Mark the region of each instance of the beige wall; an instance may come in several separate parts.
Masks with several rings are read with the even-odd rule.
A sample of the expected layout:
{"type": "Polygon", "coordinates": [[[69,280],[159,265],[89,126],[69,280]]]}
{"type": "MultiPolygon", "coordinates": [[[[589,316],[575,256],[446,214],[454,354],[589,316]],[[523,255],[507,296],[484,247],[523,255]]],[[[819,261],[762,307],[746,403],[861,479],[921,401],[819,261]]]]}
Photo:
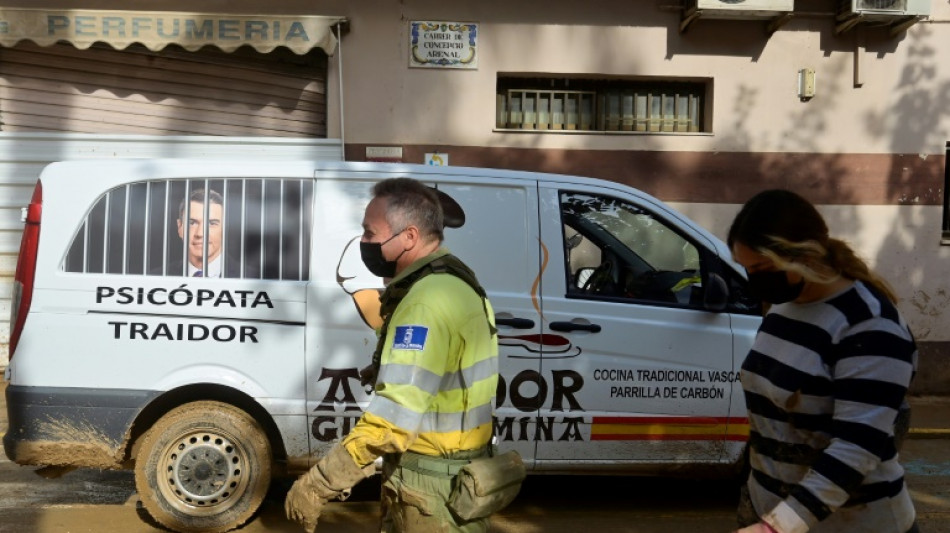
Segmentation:
{"type": "MultiPolygon", "coordinates": [[[[597,2],[597,15],[584,15],[577,7],[559,9],[551,4],[578,5],[574,2],[518,2],[484,1],[453,9],[447,2],[368,0],[345,13],[352,21],[352,31],[343,41],[347,142],[635,150],[942,154],[950,117],[940,96],[950,84],[950,74],[936,53],[950,43],[950,26],[939,22],[919,24],[895,38],[878,29],[862,28],[837,37],[833,34],[832,1],[822,2],[828,14],[794,19],[769,38],[764,35],[764,22],[699,20],[684,34],[677,33],[678,13],[658,9],[658,2],[597,2]],[[713,134],[700,136],[519,134],[494,132],[494,86],[498,72],[509,72],[706,77],[714,79],[713,134]],[[408,69],[408,24],[409,20],[458,20],[479,22],[479,69],[475,71],[408,69]],[[809,102],[800,102],[796,93],[797,71],[805,66],[816,69],[818,95],[809,102]],[[863,86],[854,88],[854,61],[858,61],[863,86]]],[[[934,0],[934,20],[950,21],[950,7],[934,0]]]]}

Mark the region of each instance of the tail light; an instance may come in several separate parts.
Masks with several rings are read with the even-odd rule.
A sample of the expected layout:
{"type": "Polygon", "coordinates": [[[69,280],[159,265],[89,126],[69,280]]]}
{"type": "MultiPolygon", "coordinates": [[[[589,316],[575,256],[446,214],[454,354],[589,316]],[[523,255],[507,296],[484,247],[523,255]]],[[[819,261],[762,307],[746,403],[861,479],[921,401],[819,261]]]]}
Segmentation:
{"type": "Polygon", "coordinates": [[[24,211],[24,226],[18,258],[13,288],[10,325],[11,329],[9,348],[9,358],[13,358],[31,303],[34,283],[42,207],[42,188],[41,183],[37,181],[30,204],[24,211]]]}

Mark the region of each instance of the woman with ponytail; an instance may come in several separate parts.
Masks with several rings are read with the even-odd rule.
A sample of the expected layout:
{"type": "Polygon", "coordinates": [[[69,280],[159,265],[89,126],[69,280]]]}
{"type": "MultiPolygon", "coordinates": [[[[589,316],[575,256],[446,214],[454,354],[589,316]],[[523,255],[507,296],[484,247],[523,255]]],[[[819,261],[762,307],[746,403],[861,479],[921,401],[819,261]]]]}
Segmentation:
{"type": "Polygon", "coordinates": [[[749,456],[751,472],[739,501],[739,533],[801,533],[808,532],[889,533],[916,532],[915,513],[898,460],[899,432],[894,429],[906,421],[906,393],[916,369],[917,351],[913,337],[895,305],[894,291],[859,258],[847,243],[829,236],[827,225],[813,205],[799,195],[785,190],[765,190],[748,201],[734,219],[727,240],[735,260],[747,270],[750,288],[769,308],[740,373],[750,421],[749,456]]]}

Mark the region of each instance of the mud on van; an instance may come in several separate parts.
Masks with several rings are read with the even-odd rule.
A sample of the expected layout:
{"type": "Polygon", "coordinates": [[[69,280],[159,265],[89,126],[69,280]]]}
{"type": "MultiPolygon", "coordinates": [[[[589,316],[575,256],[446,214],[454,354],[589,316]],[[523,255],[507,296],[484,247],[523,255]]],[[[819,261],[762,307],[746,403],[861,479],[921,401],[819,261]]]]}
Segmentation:
{"type": "Polygon", "coordinates": [[[501,377],[496,398],[495,436],[501,448],[518,449],[531,471],[657,474],[740,462],[749,429],[737,371],[759,323],[760,308],[747,296],[745,279],[722,242],[655,198],[619,184],[584,178],[470,168],[331,162],[242,162],[183,160],[110,160],[54,163],[42,172],[27,210],[15,284],[7,394],[10,427],[3,439],[6,456],[20,464],[133,469],[143,505],[158,522],[174,530],[227,531],[247,521],[260,505],[273,475],[305,469],[355,424],[370,399],[357,374],[374,350],[381,281],[362,266],[357,245],[372,183],[388,177],[411,176],[430,184],[447,200],[446,246],[475,269],[493,304],[499,329],[501,377]]]}

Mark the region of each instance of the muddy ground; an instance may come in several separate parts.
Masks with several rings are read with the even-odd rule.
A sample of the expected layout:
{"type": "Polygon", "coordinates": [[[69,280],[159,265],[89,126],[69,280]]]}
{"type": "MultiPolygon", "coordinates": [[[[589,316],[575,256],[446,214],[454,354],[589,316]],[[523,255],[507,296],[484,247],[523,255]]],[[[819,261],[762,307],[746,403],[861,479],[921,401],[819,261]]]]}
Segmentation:
{"type": "MultiPolygon", "coordinates": [[[[491,533],[547,533],[605,531],[723,533],[733,530],[738,483],[734,481],[578,476],[530,476],[516,502],[493,519],[491,533]]],[[[55,479],[44,479],[36,474],[37,467],[21,467],[0,456],[0,533],[149,533],[166,531],[150,520],[138,500],[131,472],[81,469],[55,479]]],[[[950,440],[918,438],[906,441],[902,456],[922,533],[950,533],[950,440]]],[[[319,532],[368,533],[377,531],[379,482],[374,478],[363,483],[348,502],[329,504],[318,528],[319,532]]],[[[246,533],[303,531],[283,517],[283,499],[290,484],[288,480],[276,481],[258,516],[240,531],[246,533]]],[[[0,382],[0,435],[7,430],[6,407],[2,394],[7,384],[0,382]]]]}

